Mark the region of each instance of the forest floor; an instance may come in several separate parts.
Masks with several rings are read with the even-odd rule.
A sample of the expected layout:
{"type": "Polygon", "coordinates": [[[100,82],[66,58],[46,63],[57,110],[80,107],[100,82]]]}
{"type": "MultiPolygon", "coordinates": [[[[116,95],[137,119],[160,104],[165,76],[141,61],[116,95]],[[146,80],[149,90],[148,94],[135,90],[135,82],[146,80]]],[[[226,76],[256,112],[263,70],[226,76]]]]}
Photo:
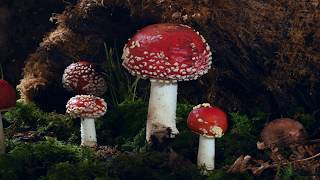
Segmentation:
{"type": "MultiPolygon", "coordinates": [[[[162,146],[151,146],[145,142],[145,124],[147,113],[147,104],[140,100],[124,103],[114,106],[110,106],[106,115],[96,121],[98,148],[89,148],[80,146],[80,119],[74,119],[62,114],[44,112],[32,104],[18,103],[16,107],[4,114],[7,140],[7,147],[5,155],[0,156],[0,179],[40,179],[173,179],[272,179],[277,178],[281,179],[302,178],[312,179],[320,175],[309,173],[313,163],[319,163],[319,158],[309,162],[309,169],[297,168],[294,163],[280,164],[276,167],[269,167],[261,168],[265,162],[273,163],[271,150],[262,151],[257,149],[256,144],[259,139],[261,129],[270,120],[268,114],[261,112],[249,116],[238,112],[228,113],[230,126],[228,132],[221,138],[216,140],[216,169],[206,176],[202,175],[196,165],[196,160],[198,144],[198,136],[188,129],[186,121],[188,114],[192,109],[193,105],[187,104],[178,104],[177,111],[177,124],[180,134],[174,139],[169,140],[162,146]],[[235,173],[230,173],[230,166],[242,155],[249,155],[262,162],[254,168],[235,173]],[[260,168],[260,172],[254,172],[260,168]]],[[[305,114],[301,111],[295,114],[305,126],[308,132],[314,130],[313,125],[317,121],[309,114],[305,114]]],[[[294,152],[287,150],[278,151],[284,156],[294,152]]],[[[319,142],[312,150],[320,150],[319,142]]],[[[308,166],[308,162],[303,165],[308,166]]]]}
{"type": "Polygon", "coordinates": [[[78,0],[5,0],[0,2],[0,27],[0,63],[5,79],[15,85],[19,84],[20,98],[34,103],[18,102],[16,106],[4,114],[4,123],[6,139],[6,153],[0,156],[0,179],[171,179],[320,179],[320,90],[319,76],[320,62],[320,33],[319,29],[320,5],[317,1],[257,0],[244,1],[234,0],[227,1],[221,0],[178,1],[166,0],[78,0]],[[121,55],[123,46],[136,31],[147,25],[160,22],[182,23],[192,27],[205,36],[213,51],[213,67],[210,72],[196,81],[179,83],[179,91],[177,111],[177,126],[180,132],[176,138],[167,140],[162,144],[149,145],[145,141],[145,128],[147,116],[149,81],[135,79],[121,67],[121,55]],[[108,104],[107,114],[96,121],[98,148],[80,147],[80,120],[72,118],[64,114],[66,101],[74,94],[69,93],[61,86],[61,78],[64,68],[71,63],[80,60],[87,60],[98,64],[104,72],[108,86],[107,92],[103,97],[108,104]],[[216,140],[216,169],[207,175],[202,175],[196,163],[199,136],[187,128],[187,117],[194,105],[209,102],[225,110],[228,114],[229,128],[224,136],[216,140]],[[282,117],[295,119],[304,125],[308,136],[305,141],[294,147],[283,147],[258,149],[262,129],[271,121],[282,117]]]}

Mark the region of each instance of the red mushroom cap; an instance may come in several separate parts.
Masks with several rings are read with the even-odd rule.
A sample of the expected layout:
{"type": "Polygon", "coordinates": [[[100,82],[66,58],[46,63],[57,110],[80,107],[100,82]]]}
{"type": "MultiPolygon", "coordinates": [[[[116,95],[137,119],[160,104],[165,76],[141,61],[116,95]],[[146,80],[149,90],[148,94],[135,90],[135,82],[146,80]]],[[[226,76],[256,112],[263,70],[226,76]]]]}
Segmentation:
{"type": "Polygon", "coordinates": [[[11,107],[15,106],[16,102],[16,92],[14,88],[6,81],[4,80],[0,80],[0,111],[3,110],[5,110],[11,107]]]}
{"type": "Polygon", "coordinates": [[[73,117],[88,118],[98,118],[102,116],[106,113],[107,107],[107,105],[104,99],[90,95],[75,95],[77,96],[73,97],[68,101],[66,106],[67,110],[66,112],[73,117]]]}
{"type": "Polygon", "coordinates": [[[194,107],[192,111],[189,113],[188,120],[188,126],[192,131],[201,135],[207,137],[213,138],[222,137],[227,129],[228,125],[227,119],[227,115],[222,110],[217,107],[213,107],[209,104],[208,103],[204,103],[194,107]]]}
{"type": "Polygon", "coordinates": [[[212,54],[209,46],[201,35],[190,27],[182,24],[171,24],[165,23],[163,24],[156,24],[148,26],[142,29],[133,36],[124,47],[122,56],[123,62],[123,66],[133,75],[138,75],[144,78],[149,78],[159,80],[171,80],[176,81],[193,80],[208,72],[211,66],[212,54]]]}
{"type": "Polygon", "coordinates": [[[78,61],[80,62],[73,63],[66,68],[63,75],[62,81],[63,85],[67,90],[76,92],[78,94],[87,94],[92,95],[99,96],[105,93],[106,89],[106,83],[104,79],[100,74],[96,72],[94,64],[91,63],[86,61],[78,61]]]}

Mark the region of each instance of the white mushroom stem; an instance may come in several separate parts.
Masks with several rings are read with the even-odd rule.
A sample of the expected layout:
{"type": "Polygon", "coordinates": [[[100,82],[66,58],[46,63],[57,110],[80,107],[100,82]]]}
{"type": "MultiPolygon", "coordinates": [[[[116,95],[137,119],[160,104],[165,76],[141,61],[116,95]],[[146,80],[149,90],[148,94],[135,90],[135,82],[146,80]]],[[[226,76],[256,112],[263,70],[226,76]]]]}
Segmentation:
{"type": "MultiPolygon", "coordinates": [[[[212,170],[216,167],[214,166],[215,152],[215,138],[210,138],[200,135],[199,138],[199,145],[198,152],[197,163],[198,167],[203,167],[208,171],[212,170]]],[[[205,174],[206,174],[206,172],[202,172],[205,174]]]]}
{"type": "Polygon", "coordinates": [[[174,138],[179,132],[176,126],[176,115],[177,93],[177,82],[165,82],[163,83],[155,80],[151,80],[151,86],[149,102],[148,115],[146,129],[146,138],[147,142],[151,142],[151,136],[154,136],[161,140],[162,137],[174,138]]]}
{"type": "Polygon", "coordinates": [[[0,154],[4,154],[5,152],[5,139],[3,125],[1,112],[0,114],[0,154]]]}
{"type": "Polygon", "coordinates": [[[95,120],[92,118],[81,118],[81,145],[85,146],[94,147],[97,145],[96,133],[95,124],[95,120]]]}

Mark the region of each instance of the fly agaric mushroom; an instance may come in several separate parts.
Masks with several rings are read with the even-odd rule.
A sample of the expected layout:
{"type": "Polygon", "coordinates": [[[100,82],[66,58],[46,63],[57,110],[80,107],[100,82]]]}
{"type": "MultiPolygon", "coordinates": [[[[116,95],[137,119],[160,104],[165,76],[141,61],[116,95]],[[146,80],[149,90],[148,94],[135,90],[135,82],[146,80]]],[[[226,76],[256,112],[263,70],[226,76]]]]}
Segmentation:
{"type": "Polygon", "coordinates": [[[133,36],[124,47],[122,57],[123,61],[122,65],[133,75],[136,75],[144,79],[150,78],[151,84],[146,132],[146,139],[149,143],[151,136],[157,137],[158,141],[165,137],[175,137],[179,132],[176,126],[176,121],[177,85],[177,81],[184,81],[195,80],[207,73],[211,66],[212,54],[209,46],[201,35],[190,27],[182,24],[171,24],[165,23],[163,24],[156,24],[148,26],[142,29],[133,36]]]}
{"type": "Polygon", "coordinates": [[[271,121],[264,128],[261,133],[261,138],[263,142],[263,145],[259,144],[260,145],[260,149],[264,149],[264,147],[272,148],[278,146],[284,146],[288,147],[290,145],[300,143],[306,140],[307,135],[306,131],[301,123],[295,120],[288,118],[282,118],[271,121]]]}
{"type": "Polygon", "coordinates": [[[77,96],[73,97],[68,101],[66,106],[67,110],[66,112],[70,115],[75,118],[77,117],[81,118],[81,145],[92,147],[95,147],[97,144],[96,133],[95,124],[94,120],[102,116],[106,113],[107,108],[107,104],[106,103],[102,98],[96,97],[92,95],[75,95],[77,96]]]}
{"type": "Polygon", "coordinates": [[[67,90],[72,91],[78,94],[85,94],[99,96],[105,93],[106,89],[106,83],[103,77],[96,71],[95,66],[95,65],[89,62],[85,61],[78,61],[80,62],[73,63],[66,68],[63,75],[62,81],[63,85],[67,90]]]}
{"type": "Polygon", "coordinates": [[[205,170],[214,170],[215,146],[215,138],[219,138],[223,136],[228,127],[227,116],[222,110],[217,107],[212,107],[209,103],[205,103],[195,106],[189,114],[188,119],[188,126],[191,130],[199,135],[199,146],[198,150],[197,163],[199,167],[205,166],[205,170]]]}
{"type": "Polygon", "coordinates": [[[1,154],[5,153],[5,139],[3,127],[2,117],[1,112],[7,111],[10,108],[16,105],[16,94],[15,90],[8,82],[4,80],[0,80],[0,152],[1,154]]]}

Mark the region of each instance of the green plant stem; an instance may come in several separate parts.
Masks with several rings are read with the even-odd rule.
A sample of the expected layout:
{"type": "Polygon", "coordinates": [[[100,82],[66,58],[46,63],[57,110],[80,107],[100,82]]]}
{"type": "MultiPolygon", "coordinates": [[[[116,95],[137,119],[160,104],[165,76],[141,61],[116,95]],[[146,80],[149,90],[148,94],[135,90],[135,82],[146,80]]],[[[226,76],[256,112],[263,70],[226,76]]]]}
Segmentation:
{"type": "Polygon", "coordinates": [[[132,85],[133,91],[131,95],[132,95],[132,102],[136,101],[135,100],[136,95],[137,85],[140,79],[138,76],[133,83],[132,85]]]}

